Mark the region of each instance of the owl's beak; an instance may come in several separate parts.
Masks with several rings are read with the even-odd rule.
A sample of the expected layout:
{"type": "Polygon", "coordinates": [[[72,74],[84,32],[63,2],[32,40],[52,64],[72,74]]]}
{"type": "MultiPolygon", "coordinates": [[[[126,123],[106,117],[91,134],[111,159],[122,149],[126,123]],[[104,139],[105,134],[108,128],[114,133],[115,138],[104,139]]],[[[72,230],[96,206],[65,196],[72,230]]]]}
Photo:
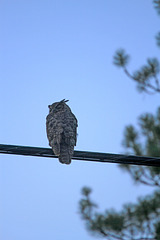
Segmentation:
{"type": "Polygon", "coordinates": [[[49,110],[51,106],[52,105],[48,105],[49,110]]]}

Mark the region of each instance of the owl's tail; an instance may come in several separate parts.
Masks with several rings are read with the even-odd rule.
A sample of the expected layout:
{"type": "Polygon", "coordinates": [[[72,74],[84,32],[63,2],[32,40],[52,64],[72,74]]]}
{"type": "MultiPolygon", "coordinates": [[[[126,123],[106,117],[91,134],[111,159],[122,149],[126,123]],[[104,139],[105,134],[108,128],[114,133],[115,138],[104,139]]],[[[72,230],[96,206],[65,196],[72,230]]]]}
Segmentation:
{"type": "Polygon", "coordinates": [[[64,144],[60,146],[60,155],[58,156],[59,160],[62,164],[69,164],[71,163],[71,159],[73,155],[74,151],[74,146],[72,147],[70,146],[69,148],[67,144],[64,144]]]}

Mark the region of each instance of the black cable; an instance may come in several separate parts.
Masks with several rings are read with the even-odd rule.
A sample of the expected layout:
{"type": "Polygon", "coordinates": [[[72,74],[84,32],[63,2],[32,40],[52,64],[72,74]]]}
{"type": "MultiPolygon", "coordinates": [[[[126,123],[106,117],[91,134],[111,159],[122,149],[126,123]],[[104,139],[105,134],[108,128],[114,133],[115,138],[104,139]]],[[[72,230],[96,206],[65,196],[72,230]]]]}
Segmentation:
{"type": "MultiPolygon", "coordinates": [[[[106,153],[91,152],[85,151],[74,151],[74,154],[72,158],[74,160],[80,160],[87,161],[100,162],[107,163],[105,162],[112,163],[127,164],[138,165],[149,166],[160,167],[160,158],[156,157],[137,156],[131,155],[114,154],[106,153]]],[[[5,154],[12,154],[19,155],[34,156],[43,157],[58,158],[54,154],[51,148],[46,148],[34,147],[24,146],[10,145],[0,144],[0,153],[5,154]]]]}

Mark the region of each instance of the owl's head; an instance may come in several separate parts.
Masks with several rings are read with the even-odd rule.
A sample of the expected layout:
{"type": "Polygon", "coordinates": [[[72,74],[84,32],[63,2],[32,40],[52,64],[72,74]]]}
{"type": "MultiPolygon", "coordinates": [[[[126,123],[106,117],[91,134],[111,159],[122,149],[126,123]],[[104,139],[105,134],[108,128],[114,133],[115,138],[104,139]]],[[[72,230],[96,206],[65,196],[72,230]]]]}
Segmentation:
{"type": "Polygon", "coordinates": [[[48,105],[49,111],[49,113],[56,112],[63,110],[66,105],[65,103],[69,101],[70,100],[66,100],[64,99],[59,102],[56,102],[51,105],[48,105]]]}

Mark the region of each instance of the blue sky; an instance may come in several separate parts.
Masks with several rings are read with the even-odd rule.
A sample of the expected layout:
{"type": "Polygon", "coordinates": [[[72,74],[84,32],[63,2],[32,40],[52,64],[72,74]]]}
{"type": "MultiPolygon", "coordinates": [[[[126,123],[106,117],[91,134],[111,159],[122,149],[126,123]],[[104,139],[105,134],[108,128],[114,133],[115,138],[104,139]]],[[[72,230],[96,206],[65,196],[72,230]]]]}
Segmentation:
{"type": "MultiPolygon", "coordinates": [[[[142,113],[149,112],[154,113],[159,105],[159,94],[149,96],[145,94],[139,94],[136,90],[135,83],[126,77],[123,72],[113,65],[113,56],[116,50],[122,47],[132,56],[129,68],[131,72],[145,63],[147,57],[158,57],[159,52],[155,42],[155,36],[159,30],[159,18],[154,8],[151,0],[136,0],[132,1],[122,0],[115,1],[103,0],[99,1],[91,0],[83,1],[65,0],[26,0],[1,0],[0,7],[0,20],[1,24],[0,31],[0,72],[1,76],[0,101],[1,116],[0,121],[1,130],[0,143],[30,146],[48,147],[48,143],[45,128],[45,120],[48,113],[48,105],[65,98],[69,100],[69,105],[79,121],[78,134],[78,140],[76,150],[83,150],[101,152],[121,153],[125,150],[121,146],[124,128],[128,124],[136,124],[138,116],[142,113]]],[[[129,176],[123,172],[115,164],[108,164],[74,161],[68,166],[61,165],[57,159],[4,155],[0,155],[1,177],[1,203],[0,207],[1,215],[0,223],[1,229],[0,235],[2,240],[17,240],[54,239],[58,240],[69,239],[84,239],[89,240],[94,238],[86,230],[78,214],[78,202],[81,196],[80,191],[83,186],[88,186],[94,189],[92,197],[99,205],[101,211],[111,207],[119,210],[125,202],[135,202],[138,196],[151,192],[150,188],[139,186],[134,186],[129,176]]]]}

